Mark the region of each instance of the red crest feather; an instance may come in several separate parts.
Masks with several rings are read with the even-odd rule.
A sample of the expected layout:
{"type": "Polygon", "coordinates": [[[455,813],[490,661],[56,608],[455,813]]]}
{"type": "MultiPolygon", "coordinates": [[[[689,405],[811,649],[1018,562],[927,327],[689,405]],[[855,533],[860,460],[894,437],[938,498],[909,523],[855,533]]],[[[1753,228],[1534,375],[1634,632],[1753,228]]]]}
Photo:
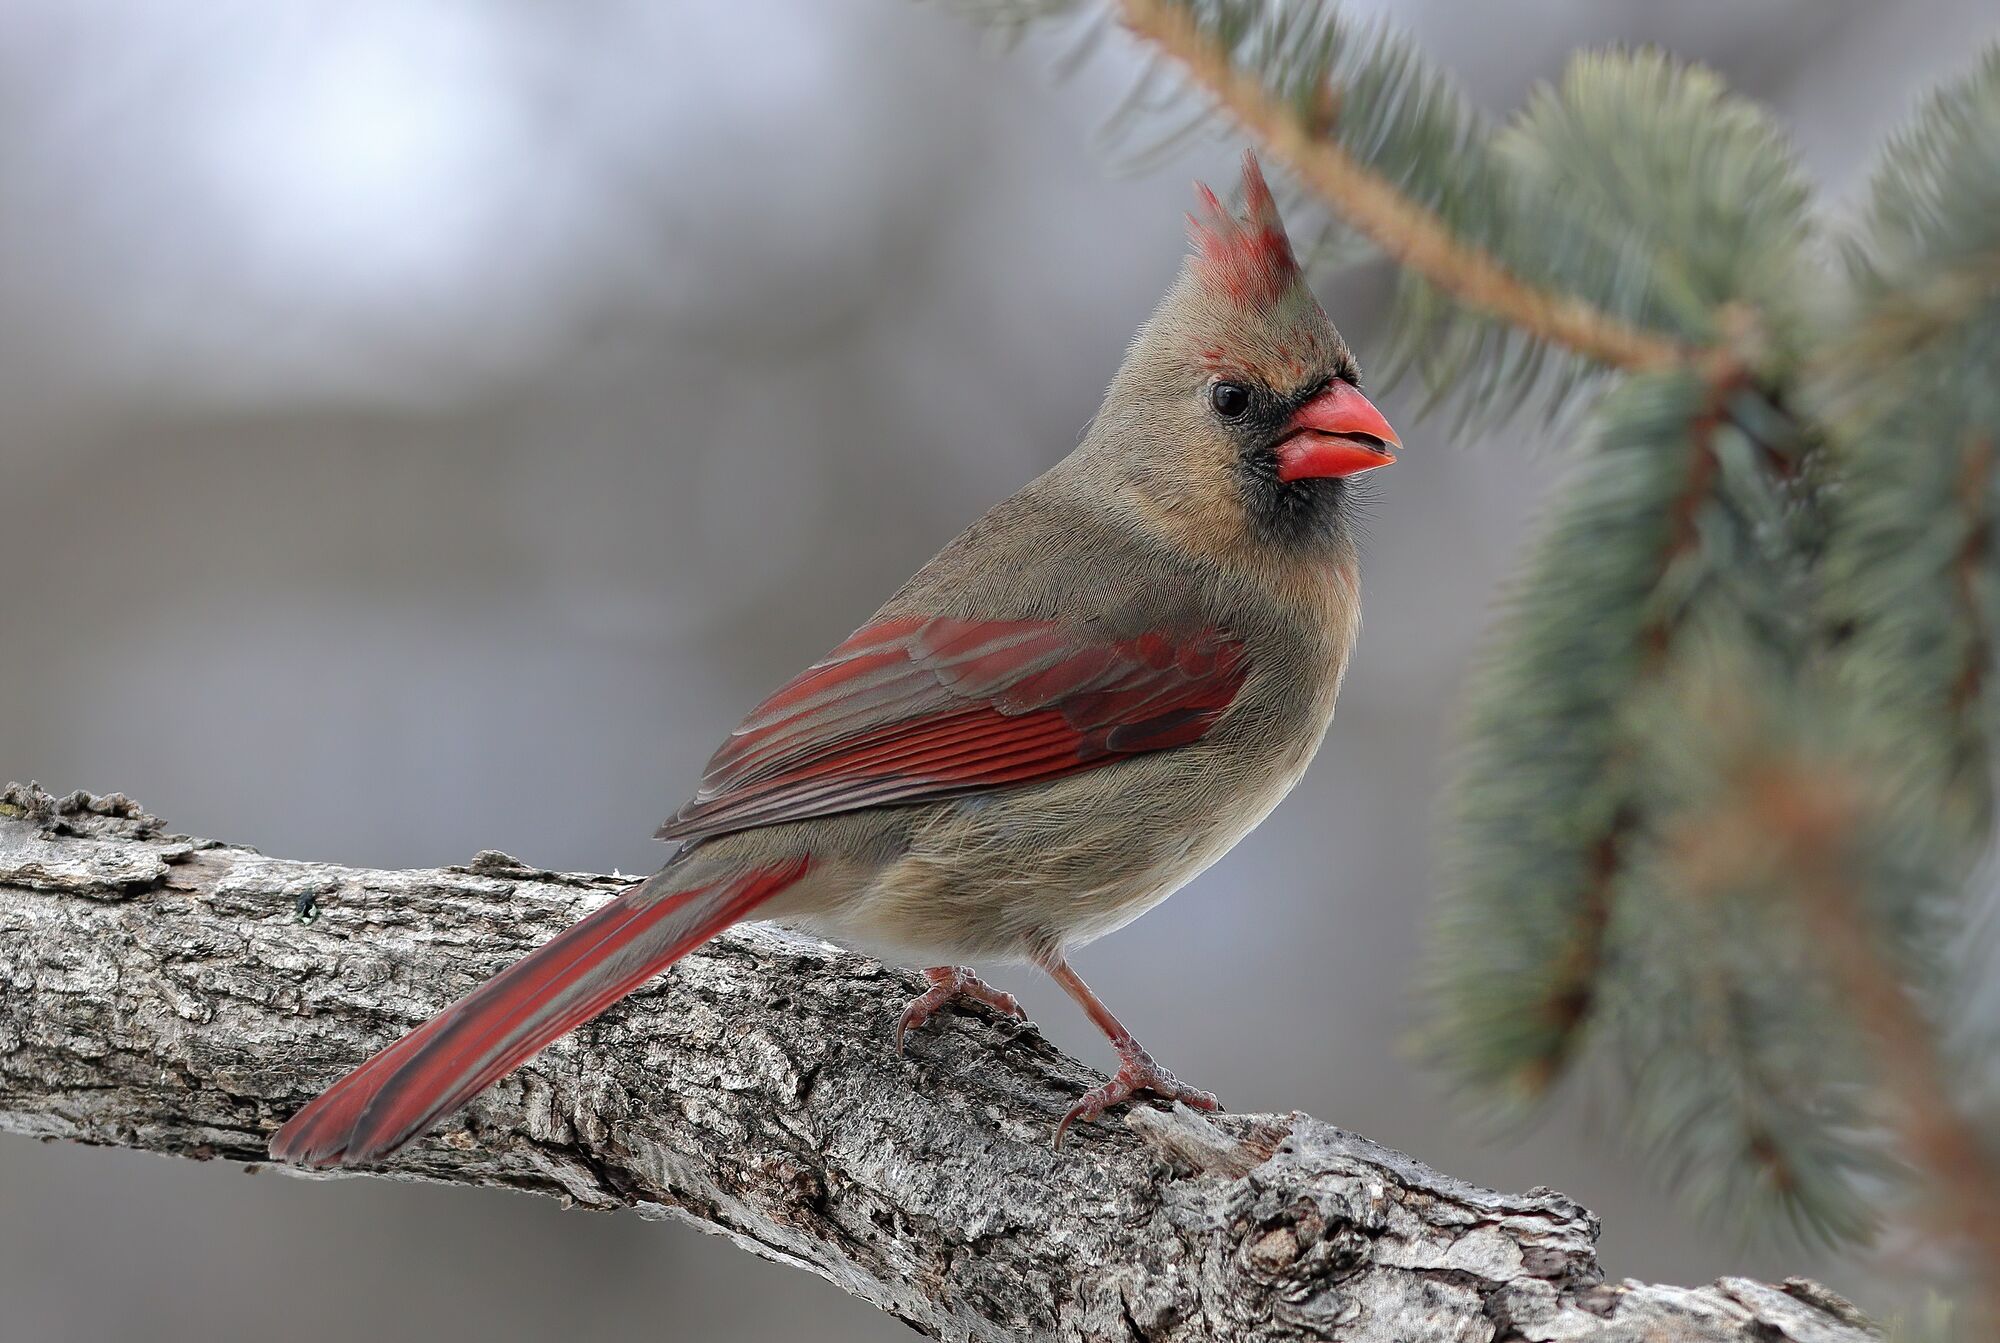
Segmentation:
{"type": "Polygon", "coordinates": [[[1234,216],[1207,185],[1196,182],[1199,212],[1188,216],[1190,240],[1195,250],[1194,268],[1206,287],[1237,302],[1258,305],[1273,304],[1302,278],[1275,202],[1253,151],[1246,151],[1243,160],[1244,217],[1234,216]]]}

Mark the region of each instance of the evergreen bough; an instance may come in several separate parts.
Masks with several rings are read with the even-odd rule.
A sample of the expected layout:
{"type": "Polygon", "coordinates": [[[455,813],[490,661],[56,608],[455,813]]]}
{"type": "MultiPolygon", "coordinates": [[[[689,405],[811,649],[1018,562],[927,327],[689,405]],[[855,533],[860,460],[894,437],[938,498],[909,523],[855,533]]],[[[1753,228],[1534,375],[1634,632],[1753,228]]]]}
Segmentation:
{"type": "Polygon", "coordinates": [[[1927,101],[1883,153],[1863,210],[1822,211],[1782,127],[1710,72],[1650,50],[1583,54],[1503,125],[1490,122],[1403,37],[1346,20],[1329,0],[960,0],[982,17],[1016,27],[1062,15],[1129,29],[1156,57],[1120,118],[1127,131],[1175,107],[1182,133],[1217,113],[1263,146],[1328,220],[1313,257],[1324,268],[1373,254],[1398,267],[1386,372],[1471,421],[1536,408],[1583,458],[1527,559],[1476,681],[1448,823],[1449,869],[1429,961],[1427,1053],[1471,1096],[1518,1110],[1585,1068],[1617,1077],[1632,1135],[1698,1206],[1751,1227],[1785,1223],[1811,1241],[1865,1240],[1914,1172],[1934,1228],[1961,1250],[1992,1311],[2000,1300],[2000,1184],[1990,1055],[1971,1039],[1963,1006],[1981,864],[1992,838],[1994,740],[2000,719],[2000,45],[1927,101]]]}

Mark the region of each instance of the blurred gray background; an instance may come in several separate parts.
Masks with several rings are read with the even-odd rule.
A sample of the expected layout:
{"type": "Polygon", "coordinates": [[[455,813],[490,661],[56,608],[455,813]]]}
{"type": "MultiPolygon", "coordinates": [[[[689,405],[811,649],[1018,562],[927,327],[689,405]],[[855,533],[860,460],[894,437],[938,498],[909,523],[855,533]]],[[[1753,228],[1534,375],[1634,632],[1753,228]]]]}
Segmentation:
{"type": "MultiPolygon", "coordinates": [[[[1215,140],[1142,177],[1110,173],[1095,135],[1137,66],[1117,41],[1061,84],[1050,40],[1007,56],[944,8],[887,0],[607,0],[587,6],[435,0],[7,0],[0,33],[0,776],[131,793],[178,827],[292,856],[378,865],[449,864],[491,845],[549,867],[645,870],[662,856],[647,838],[745,707],[843,635],[941,543],[1072,445],[1123,349],[1176,267],[1190,175],[1228,182],[1234,145],[1215,140]]],[[[1531,429],[1457,436],[1392,395],[1384,407],[1410,448],[1379,488],[1366,567],[1367,628],[1326,753],[1289,804],[1181,897],[1081,957],[1080,968],[1167,1062],[1238,1109],[1308,1109],[1486,1184],[1559,1186],[1603,1215],[1610,1272],[1679,1281],[1812,1270],[1867,1296],[1859,1271],[1696,1227],[1625,1157],[1600,1107],[1574,1096],[1540,1129],[1500,1135],[1458,1118],[1404,1052],[1453,708],[1496,590],[1559,463],[1531,429]]],[[[544,1200],[369,1181],[323,1182],[0,1136],[0,1335],[10,1342],[253,1338],[898,1339],[903,1329],[824,1284],[678,1226],[562,1211],[544,1200]]],[[[1506,110],[1578,45],[1651,40],[1706,62],[1781,111],[1835,201],[1928,82],[1960,69],[1997,26],[1989,0],[1412,3],[1382,5],[1492,109],[1506,110]]],[[[1051,985],[1006,978],[1060,1043],[1102,1065],[1108,1052],[1051,985]]],[[[1383,286],[1365,271],[1324,292],[1366,364],[1383,286]]]]}

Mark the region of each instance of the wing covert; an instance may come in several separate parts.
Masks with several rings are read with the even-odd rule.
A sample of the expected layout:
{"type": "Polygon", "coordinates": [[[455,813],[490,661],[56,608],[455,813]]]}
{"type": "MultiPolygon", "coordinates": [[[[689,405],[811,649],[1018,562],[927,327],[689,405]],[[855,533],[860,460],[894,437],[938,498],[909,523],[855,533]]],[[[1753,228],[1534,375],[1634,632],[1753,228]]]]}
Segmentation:
{"type": "Polygon", "coordinates": [[[662,838],[688,839],[893,803],[914,802],[1057,777],[1129,755],[1197,741],[1233,702],[1248,670],[1241,643],[1222,631],[1156,632],[1112,641],[1060,622],[898,617],[868,625],[757,706],[711,759],[696,794],[657,834],[662,838]]]}

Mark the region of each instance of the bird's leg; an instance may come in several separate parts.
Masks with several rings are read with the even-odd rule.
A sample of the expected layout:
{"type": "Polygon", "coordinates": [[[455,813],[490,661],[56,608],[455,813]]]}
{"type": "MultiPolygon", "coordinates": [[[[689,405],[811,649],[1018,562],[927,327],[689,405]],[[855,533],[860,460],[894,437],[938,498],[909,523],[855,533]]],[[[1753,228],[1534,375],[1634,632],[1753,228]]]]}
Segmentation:
{"type": "Polygon", "coordinates": [[[1060,955],[1038,958],[1038,963],[1076,1001],[1111,1042],[1122,1062],[1110,1081],[1086,1093],[1065,1115],[1054,1134],[1054,1146],[1060,1148],[1069,1125],[1079,1119],[1094,1121],[1112,1107],[1143,1093],[1184,1102],[1195,1109],[1214,1111],[1220,1107],[1214,1094],[1181,1084],[1171,1073],[1157,1063],[1060,955]]]}
{"type": "Polygon", "coordinates": [[[902,1054],[905,1036],[909,1030],[922,1026],[937,1011],[955,999],[966,998],[983,1003],[1001,1013],[1025,1021],[1028,1015],[1013,995],[987,986],[970,968],[961,966],[939,966],[922,971],[932,986],[908,1004],[899,1021],[895,1036],[898,1055],[902,1054]]]}

